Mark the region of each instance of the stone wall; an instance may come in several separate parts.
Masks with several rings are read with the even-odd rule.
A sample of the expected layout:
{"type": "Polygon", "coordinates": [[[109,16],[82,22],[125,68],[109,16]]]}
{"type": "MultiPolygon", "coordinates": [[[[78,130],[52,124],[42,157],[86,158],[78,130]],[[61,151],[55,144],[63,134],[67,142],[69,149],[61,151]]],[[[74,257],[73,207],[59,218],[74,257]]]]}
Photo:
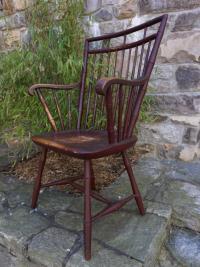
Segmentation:
{"type": "Polygon", "coordinates": [[[25,11],[26,8],[31,5],[33,0],[0,0],[0,50],[10,50],[14,48],[20,44],[27,42],[28,34],[26,26],[25,11]]]}
{"type": "MultiPolygon", "coordinates": [[[[200,157],[199,141],[200,137],[200,53],[199,45],[200,43],[200,1],[198,0],[134,0],[86,0],[86,13],[84,22],[88,27],[91,36],[121,30],[138,24],[149,19],[164,13],[169,13],[169,18],[167,27],[159,53],[152,77],[148,93],[153,99],[154,105],[152,113],[158,117],[159,121],[149,124],[140,124],[139,139],[141,144],[151,144],[156,157],[179,158],[186,160],[193,160],[200,157]]],[[[33,0],[0,0],[0,50],[6,50],[14,48],[20,43],[26,42],[28,37],[25,18],[25,8],[31,4],[33,0]]]]}

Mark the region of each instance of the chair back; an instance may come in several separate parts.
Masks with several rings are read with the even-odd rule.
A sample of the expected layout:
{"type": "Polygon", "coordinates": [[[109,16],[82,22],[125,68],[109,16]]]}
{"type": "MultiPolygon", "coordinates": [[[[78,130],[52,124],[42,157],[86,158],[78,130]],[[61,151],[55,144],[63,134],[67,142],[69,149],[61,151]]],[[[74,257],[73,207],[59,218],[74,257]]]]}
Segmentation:
{"type": "Polygon", "coordinates": [[[120,141],[127,138],[131,137],[135,125],[137,120],[142,102],[156,58],[167,20],[167,15],[163,15],[135,27],[119,32],[96,37],[89,38],[85,40],[83,65],[80,84],[77,86],[77,90],[66,90],[66,86],[54,85],[54,89],[50,86],[42,89],[38,88],[35,91],[47,115],[48,120],[53,130],[56,131],[68,129],[95,129],[108,130],[108,133],[110,142],[120,141]],[[122,78],[128,81],[143,80],[142,84],[125,85],[116,83],[112,85],[107,95],[103,96],[97,93],[95,89],[98,80],[104,77],[122,78]]]}
{"type": "Polygon", "coordinates": [[[86,39],[85,44],[83,69],[82,73],[81,88],[79,100],[79,113],[77,125],[77,129],[91,129],[89,128],[102,129],[109,128],[114,131],[118,141],[131,136],[139,114],[140,108],[156,58],[163,35],[167,19],[167,15],[163,15],[135,27],[119,32],[86,39]],[[112,93],[109,94],[109,98],[113,98],[110,104],[113,113],[109,121],[107,120],[106,113],[105,97],[97,94],[95,90],[96,82],[103,77],[109,77],[122,78],[128,80],[143,79],[147,81],[142,85],[135,86],[119,85],[118,84],[112,85],[112,93]]]}

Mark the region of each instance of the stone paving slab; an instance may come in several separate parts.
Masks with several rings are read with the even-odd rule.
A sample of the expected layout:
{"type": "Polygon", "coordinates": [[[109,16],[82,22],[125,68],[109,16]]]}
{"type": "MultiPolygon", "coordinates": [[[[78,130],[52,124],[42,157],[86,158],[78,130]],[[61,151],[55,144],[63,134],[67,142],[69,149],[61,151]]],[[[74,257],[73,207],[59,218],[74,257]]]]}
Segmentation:
{"type": "MultiPolygon", "coordinates": [[[[167,233],[167,227],[168,227],[171,215],[171,208],[165,205],[149,202],[145,202],[147,214],[141,217],[133,201],[129,206],[124,208],[123,210],[112,214],[93,223],[93,236],[95,240],[98,240],[107,245],[114,250],[121,251],[121,253],[142,263],[146,266],[152,266],[157,256],[157,252],[159,252],[167,233]]],[[[82,229],[82,222],[83,218],[81,214],[74,214],[70,217],[68,212],[60,212],[56,214],[55,221],[63,227],[74,229],[81,231],[82,229]]]]}
{"type": "MultiPolygon", "coordinates": [[[[68,209],[70,209],[71,206],[73,206],[73,203],[76,202],[76,197],[71,194],[65,193],[67,192],[62,192],[58,190],[53,190],[49,189],[51,190],[46,190],[41,192],[40,195],[38,203],[38,210],[46,216],[56,215],[54,214],[59,211],[64,211],[68,209]]],[[[29,196],[29,203],[30,201],[30,194],[29,196]]],[[[31,193],[32,191],[32,185],[31,187],[31,193]]]]}
{"type": "Polygon", "coordinates": [[[30,213],[30,209],[23,207],[19,207],[13,210],[9,209],[6,213],[0,214],[0,244],[7,247],[10,250],[16,255],[26,255],[26,251],[28,244],[30,238],[48,227],[49,223],[48,219],[40,215],[41,214],[30,213]]]}
{"type": "Polygon", "coordinates": [[[200,185],[200,166],[199,161],[197,162],[188,162],[180,161],[164,160],[160,162],[161,166],[165,167],[164,177],[171,180],[177,180],[194,184],[195,185],[200,185]]]}
{"type": "Polygon", "coordinates": [[[187,266],[186,265],[179,262],[177,260],[173,255],[172,256],[170,252],[164,245],[161,251],[157,264],[156,263],[155,267],[189,267],[187,266]]]}
{"type": "Polygon", "coordinates": [[[121,254],[117,251],[114,250],[109,247],[105,247],[101,245],[102,244],[96,241],[93,241],[93,257],[90,261],[86,261],[84,260],[82,248],[75,254],[71,257],[67,263],[66,267],[109,267],[113,266],[118,267],[141,267],[143,266],[141,262],[139,262],[132,258],[128,257],[125,255],[121,254]]]}
{"type": "MultiPolygon", "coordinates": [[[[170,267],[190,266],[184,257],[185,250],[176,250],[180,240],[185,240],[185,244],[192,244],[192,240],[199,240],[197,232],[181,232],[173,230],[166,247],[162,247],[169,234],[170,223],[196,230],[200,228],[200,188],[198,178],[198,164],[184,164],[167,161],[159,161],[152,159],[142,159],[134,168],[137,181],[145,199],[146,215],[141,217],[133,200],[120,211],[94,222],[93,231],[93,258],[89,263],[83,259],[83,235],[82,231],[83,211],[83,198],[78,195],[74,196],[68,193],[49,189],[41,192],[38,209],[33,212],[30,208],[32,185],[27,184],[6,173],[0,173],[0,244],[9,249],[0,249],[0,264],[2,264],[1,258],[8,262],[8,267],[75,267],[79,266],[86,267],[108,267],[112,266],[149,267],[170,267]],[[173,249],[177,256],[174,261],[173,249]]],[[[120,199],[130,192],[128,176],[124,173],[112,185],[104,190],[103,194],[112,199],[120,199]]],[[[105,205],[93,200],[93,213],[98,212],[105,205]]],[[[196,257],[194,263],[198,262],[196,257]]]]}
{"type": "MultiPolygon", "coordinates": [[[[133,165],[133,170],[141,193],[144,198],[147,193],[148,188],[151,184],[157,182],[155,181],[160,181],[160,177],[162,173],[163,169],[163,165],[158,161],[153,159],[147,160],[149,159],[145,159],[141,162],[139,161],[137,165],[133,165]]],[[[131,194],[131,191],[130,182],[126,172],[124,172],[118,179],[117,178],[113,184],[112,184],[102,192],[104,196],[109,197],[115,199],[119,199],[125,197],[129,194],[131,194]]]]}
{"type": "Polygon", "coordinates": [[[137,214],[132,215],[125,212],[118,212],[118,213],[111,215],[100,220],[95,223],[94,228],[94,236],[103,242],[116,249],[122,251],[127,255],[141,262],[146,266],[153,266],[160,250],[167,233],[168,222],[163,218],[153,214],[147,214],[143,217],[137,214]]]}
{"type": "Polygon", "coordinates": [[[177,261],[180,264],[187,266],[195,267],[199,267],[200,265],[200,234],[189,230],[177,228],[178,227],[174,227],[171,232],[169,239],[167,243],[167,247],[171,254],[177,261]]]}
{"type": "Polygon", "coordinates": [[[28,255],[30,259],[34,262],[38,264],[42,264],[41,263],[45,266],[51,266],[51,263],[53,263],[53,267],[60,267],[64,266],[65,261],[68,254],[69,254],[70,250],[78,237],[76,234],[70,232],[63,229],[60,229],[56,227],[51,227],[43,231],[34,237],[28,247],[28,255]]]}
{"type": "Polygon", "coordinates": [[[172,206],[173,212],[172,219],[174,224],[179,226],[188,228],[196,231],[200,231],[200,186],[192,185],[194,184],[184,182],[177,180],[164,180],[164,182],[160,184],[156,185],[154,184],[149,190],[146,196],[146,199],[151,201],[164,203],[172,206]]]}
{"type": "Polygon", "coordinates": [[[31,262],[27,259],[21,258],[21,259],[14,256],[10,254],[7,248],[0,246],[0,267],[44,267],[44,266],[36,264],[35,264],[31,262]]]}

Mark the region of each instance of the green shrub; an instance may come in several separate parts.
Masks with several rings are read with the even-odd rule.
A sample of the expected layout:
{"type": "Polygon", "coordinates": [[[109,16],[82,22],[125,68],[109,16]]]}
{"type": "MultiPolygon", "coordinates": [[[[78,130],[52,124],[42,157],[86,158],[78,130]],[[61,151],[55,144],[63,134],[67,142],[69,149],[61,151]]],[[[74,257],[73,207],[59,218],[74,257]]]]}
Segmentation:
{"type": "Polygon", "coordinates": [[[36,133],[43,128],[43,130],[47,130],[49,126],[36,97],[30,97],[27,92],[28,87],[35,83],[69,83],[79,81],[82,63],[83,37],[82,19],[83,11],[83,5],[82,0],[67,0],[51,1],[37,0],[34,6],[30,7],[26,12],[27,23],[29,30],[30,40],[27,45],[10,52],[1,54],[0,69],[0,130],[4,140],[12,138],[22,139],[32,133],[36,133]]]}

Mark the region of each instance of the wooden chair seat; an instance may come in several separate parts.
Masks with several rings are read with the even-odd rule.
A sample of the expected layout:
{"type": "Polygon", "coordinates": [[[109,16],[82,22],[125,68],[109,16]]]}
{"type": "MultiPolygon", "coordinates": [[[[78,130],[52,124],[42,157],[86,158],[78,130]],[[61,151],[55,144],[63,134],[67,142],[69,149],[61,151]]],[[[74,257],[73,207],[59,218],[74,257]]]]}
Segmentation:
{"type": "Polygon", "coordinates": [[[32,139],[37,145],[44,147],[48,147],[49,150],[58,151],[73,157],[83,159],[98,158],[109,155],[113,154],[113,149],[117,153],[121,152],[129,148],[135,144],[138,138],[134,135],[130,138],[120,142],[113,144],[109,144],[107,131],[103,131],[85,130],[79,131],[75,131],[50,132],[41,135],[33,136],[32,139]]]}

